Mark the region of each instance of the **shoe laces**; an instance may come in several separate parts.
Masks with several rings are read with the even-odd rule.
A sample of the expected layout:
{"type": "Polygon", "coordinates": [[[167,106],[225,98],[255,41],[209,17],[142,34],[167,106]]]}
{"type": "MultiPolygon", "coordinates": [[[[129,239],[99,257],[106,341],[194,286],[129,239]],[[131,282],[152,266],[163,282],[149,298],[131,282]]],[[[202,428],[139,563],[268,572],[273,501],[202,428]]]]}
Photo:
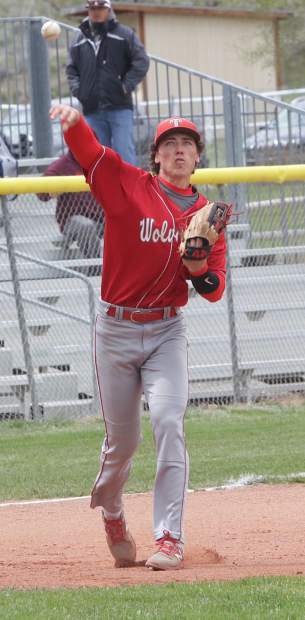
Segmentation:
{"type": "Polygon", "coordinates": [[[112,544],[116,544],[120,542],[125,539],[126,530],[124,516],[117,519],[107,519],[104,517],[105,530],[107,534],[111,540],[112,544]]]}
{"type": "Polygon", "coordinates": [[[182,557],[183,553],[183,547],[181,541],[173,538],[166,532],[165,535],[160,539],[156,541],[157,546],[159,547],[159,551],[166,555],[170,557],[177,556],[182,557]]]}

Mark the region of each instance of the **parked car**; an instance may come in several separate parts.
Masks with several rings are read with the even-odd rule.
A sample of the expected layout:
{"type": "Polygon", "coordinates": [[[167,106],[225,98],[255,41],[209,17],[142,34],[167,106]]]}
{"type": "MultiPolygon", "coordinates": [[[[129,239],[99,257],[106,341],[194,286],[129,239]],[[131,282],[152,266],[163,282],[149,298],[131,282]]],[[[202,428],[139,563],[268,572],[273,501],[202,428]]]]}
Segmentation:
{"type": "Polygon", "coordinates": [[[290,103],[304,112],[291,111],[287,109],[281,109],[276,117],[268,122],[260,126],[258,130],[245,141],[245,156],[247,165],[272,165],[281,164],[304,163],[305,159],[305,97],[298,97],[290,103]]]}
{"type": "MultiPolygon", "coordinates": [[[[33,150],[33,137],[32,130],[31,109],[30,104],[14,104],[10,105],[4,105],[0,107],[0,115],[2,132],[9,147],[11,152],[16,159],[34,157],[33,150]]],[[[53,156],[56,157],[63,153],[65,147],[64,144],[61,127],[59,122],[52,123],[53,143],[53,156]]],[[[71,103],[70,98],[61,98],[62,103],[71,103]]],[[[73,105],[79,105],[76,99],[72,101],[73,105]]],[[[53,99],[51,104],[58,103],[59,100],[53,99]]]]}
{"type": "Polygon", "coordinates": [[[33,139],[32,141],[31,121],[30,106],[22,104],[18,105],[4,105],[1,108],[1,126],[3,135],[11,152],[16,159],[31,156],[33,139]]]}

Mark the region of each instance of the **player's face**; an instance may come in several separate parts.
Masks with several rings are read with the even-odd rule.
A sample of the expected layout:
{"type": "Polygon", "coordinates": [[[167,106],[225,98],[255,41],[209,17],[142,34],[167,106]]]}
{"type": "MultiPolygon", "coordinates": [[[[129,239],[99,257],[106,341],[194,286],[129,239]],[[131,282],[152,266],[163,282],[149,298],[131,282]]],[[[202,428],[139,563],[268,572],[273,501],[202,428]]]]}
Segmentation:
{"type": "Polygon", "coordinates": [[[99,22],[101,23],[107,20],[109,15],[109,8],[105,7],[94,7],[88,9],[88,13],[89,17],[92,22],[99,22]]]}
{"type": "Polygon", "coordinates": [[[193,172],[195,167],[199,160],[199,156],[195,140],[190,135],[178,132],[174,132],[160,142],[155,158],[155,162],[160,164],[160,168],[159,175],[168,181],[180,187],[187,187],[190,182],[190,177],[193,172]]]}

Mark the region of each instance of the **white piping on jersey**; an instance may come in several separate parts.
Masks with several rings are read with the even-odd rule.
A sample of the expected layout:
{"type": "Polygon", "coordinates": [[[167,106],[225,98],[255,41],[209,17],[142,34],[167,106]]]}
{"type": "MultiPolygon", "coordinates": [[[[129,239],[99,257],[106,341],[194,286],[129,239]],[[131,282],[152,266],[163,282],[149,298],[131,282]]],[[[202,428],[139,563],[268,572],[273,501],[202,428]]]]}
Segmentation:
{"type": "Polygon", "coordinates": [[[93,179],[93,175],[96,169],[96,168],[104,156],[106,152],[106,150],[104,146],[102,144],[102,148],[105,150],[103,152],[99,158],[96,162],[91,172],[90,177],[90,182],[92,185],[93,179]]]}
{"type": "MultiPolygon", "coordinates": [[[[152,285],[144,294],[141,298],[136,305],[136,308],[138,308],[140,304],[151,291],[155,285],[159,282],[166,270],[169,264],[172,254],[173,247],[174,235],[173,236],[170,245],[170,249],[168,258],[165,265],[163,269],[159,275],[155,280],[152,285]]],[[[163,198],[153,186],[152,187],[153,191],[156,193],[158,197],[161,201],[170,215],[172,219],[173,227],[173,232],[176,229],[174,217],[163,198]]],[[[154,301],[154,303],[161,297],[170,285],[173,279],[173,277],[166,287],[165,287],[154,301]]],[[[153,302],[149,303],[149,307],[151,306],[153,302]]]]}
{"type": "MultiPolygon", "coordinates": [[[[172,255],[174,236],[174,234],[170,244],[170,249],[168,258],[165,265],[163,269],[159,275],[155,280],[152,285],[144,294],[137,303],[135,307],[138,308],[140,304],[151,291],[153,288],[159,281],[161,279],[167,268],[172,255]]],[[[162,196],[158,193],[156,189],[152,186],[153,191],[156,193],[158,197],[161,201],[170,215],[172,219],[173,228],[174,232],[176,228],[174,217],[162,196]]],[[[104,151],[103,152],[95,164],[91,172],[90,177],[90,183],[94,182],[93,181],[93,175],[98,165],[104,156],[106,152],[104,145],[103,147],[104,151]]],[[[175,273],[174,275],[166,287],[160,293],[155,300],[155,302],[161,297],[171,284],[175,276],[175,273]]],[[[153,302],[149,303],[149,307],[151,306],[153,302]]]]}
{"type": "MultiPolygon", "coordinates": [[[[168,284],[163,290],[157,297],[154,301],[155,304],[156,302],[160,297],[169,287],[174,279],[176,275],[177,271],[176,271],[168,284]]],[[[148,305],[151,306],[151,304],[148,305]]]]}

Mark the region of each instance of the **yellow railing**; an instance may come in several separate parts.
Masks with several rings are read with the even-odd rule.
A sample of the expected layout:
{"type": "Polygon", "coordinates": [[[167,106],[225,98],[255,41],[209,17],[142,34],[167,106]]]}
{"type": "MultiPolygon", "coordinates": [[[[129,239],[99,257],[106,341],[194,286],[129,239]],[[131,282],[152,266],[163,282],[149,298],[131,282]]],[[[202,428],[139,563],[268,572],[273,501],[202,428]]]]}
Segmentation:
{"type": "MultiPolygon", "coordinates": [[[[271,183],[282,184],[286,182],[305,181],[305,164],[300,165],[259,166],[249,167],[236,167],[212,169],[213,168],[198,169],[192,177],[192,182],[198,184],[220,185],[225,184],[252,183],[271,183]]],[[[79,176],[51,177],[26,177],[8,178],[0,179],[0,195],[19,194],[26,194],[42,192],[54,193],[71,192],[88,191],[89,187],[85,181],[84,176],[80,175],[79,176]]]]}

